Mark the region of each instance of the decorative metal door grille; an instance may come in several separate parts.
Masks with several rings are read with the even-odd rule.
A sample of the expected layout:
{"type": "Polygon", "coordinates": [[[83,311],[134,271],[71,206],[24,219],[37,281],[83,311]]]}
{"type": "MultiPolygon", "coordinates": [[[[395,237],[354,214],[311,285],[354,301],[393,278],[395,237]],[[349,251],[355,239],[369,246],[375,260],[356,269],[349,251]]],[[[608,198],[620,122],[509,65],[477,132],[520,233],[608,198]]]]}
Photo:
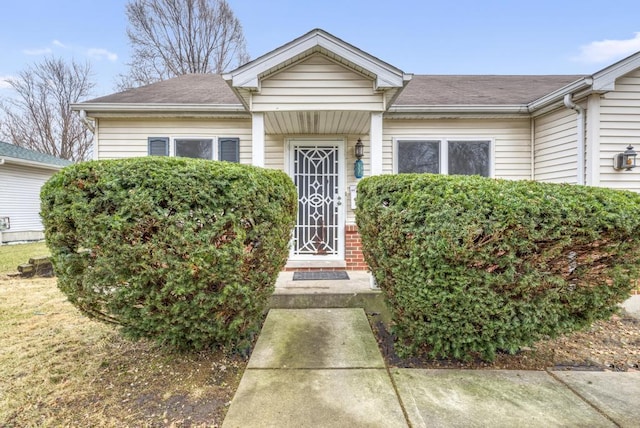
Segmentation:
{"type": "Polygon", "coordinates": [[[339,155],[337,146],[315,145],[293,146],[293,176],[298,192],[298,218],[294,233],[293,256],[302,256],[319,255],[326,256],[336,256],[340,254],[339,221],[339,213],[341,202],[339,183],[339,155]]]}

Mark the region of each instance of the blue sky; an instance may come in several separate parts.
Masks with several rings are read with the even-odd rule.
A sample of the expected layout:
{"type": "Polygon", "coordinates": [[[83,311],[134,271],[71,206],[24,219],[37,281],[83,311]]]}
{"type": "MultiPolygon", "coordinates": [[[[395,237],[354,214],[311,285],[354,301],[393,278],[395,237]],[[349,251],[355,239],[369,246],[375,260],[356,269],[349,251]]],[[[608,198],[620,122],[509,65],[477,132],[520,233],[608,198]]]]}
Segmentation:
{"type": "MultiPolygon", "coordinates": [[[[321,28],[406,72],[420,74],[590,74],[640,49],[640,0],[543,0],[529,1],[467,0],[445,1],[411,0],[398,1],[356,0],[227,0],[243,25],[249,53],[253,59],[315,28],[321,28]]],[[[97,85],[94,96],[113,93],[115,77],[127,69],[129,49],[126,34],[125,0],[0,0],[0,97],[11,95],[3,80],[48,55],[91,61],[97,85]]]]}

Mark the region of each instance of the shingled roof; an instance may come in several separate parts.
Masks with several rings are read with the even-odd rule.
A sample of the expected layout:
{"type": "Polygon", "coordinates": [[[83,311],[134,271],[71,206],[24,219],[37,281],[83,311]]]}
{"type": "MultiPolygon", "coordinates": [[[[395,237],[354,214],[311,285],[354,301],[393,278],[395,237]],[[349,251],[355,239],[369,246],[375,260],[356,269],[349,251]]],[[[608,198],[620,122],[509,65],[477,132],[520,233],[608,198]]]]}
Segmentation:
{"type": "MultiPolygon", "coordinates": [[[[583,77],[579,75],[415,75],[395,101],[394,105],[420,106],[493,105],[525,105],[535,100],[583,77]]],[[[87,101],[87,104],[204,104],[237,106],[242,104],[220,74],[188,74],[163,81],[87,101]]]]}
{"type": "Polygon", "coordinates": [[[85,103],[125,103],[148,104],[222,104],[237,105],[242,104],[220,74],[188,74],[144,86],[113,94],[90,100],[85,103]]]}
{"type": "Polygon", "coordinates": [[[412,79],[395,101],[394,105],[426,106],[445,105],[525,105],[585,76],[577,75],[414,75],[412,79]]]}
{"type": "Polygon", "coordinates": [[[35,162],[46,165],[60,167],[71,165],[73,163],[67,160],[21,147],[15,145],[0,141],[0,158],[3,158],[35,162]]]}

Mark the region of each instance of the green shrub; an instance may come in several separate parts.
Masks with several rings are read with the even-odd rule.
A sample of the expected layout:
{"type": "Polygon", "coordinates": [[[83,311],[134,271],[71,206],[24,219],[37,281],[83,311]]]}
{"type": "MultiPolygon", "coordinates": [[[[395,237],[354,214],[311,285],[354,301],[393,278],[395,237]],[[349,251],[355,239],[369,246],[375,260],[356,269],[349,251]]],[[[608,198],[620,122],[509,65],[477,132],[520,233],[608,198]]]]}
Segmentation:
{"type": "Polygon", "coordinates": [[[357,222],[362,239],[364,255],[391,308],[397,351],[404,356],[419,354],[466,359],[476,356],[491,360],[497,351],[513,352],[538,340],[586,327],[596,320],[608,318],[616,309],[616,304],[628,297],[640,258],[640,194],[593,187],[495,180],[475,176],[404,175],[370,177],[361,181],[358,188],[357,222]]]}
{"type": "Polygon", "coordinates": [[[150,337],[179,348],[201,348],[215,346],[243,347],[259,327],[277,276],[286,262],[291,229],[294,224],[297,200],[294,184],[283,172],[230,163],[178,158],[145,157],[132,159],[86,162],[67,167],[50,179],[42,189],[42,215],[47,243],[50,248],[60,288],[83,313],[96,319],[121,325],[124,333],[133,337],[150,337]]]}

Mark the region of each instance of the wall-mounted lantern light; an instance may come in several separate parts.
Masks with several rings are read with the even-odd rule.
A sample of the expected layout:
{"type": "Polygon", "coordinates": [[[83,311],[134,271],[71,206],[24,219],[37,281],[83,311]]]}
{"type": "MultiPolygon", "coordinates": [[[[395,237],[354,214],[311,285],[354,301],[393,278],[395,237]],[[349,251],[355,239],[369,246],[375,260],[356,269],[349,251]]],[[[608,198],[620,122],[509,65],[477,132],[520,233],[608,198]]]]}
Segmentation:
{"type": "Polygon", "coordinates": [[[636,167],[636,161],[637,153],[633,150],[633,146],[629,145],[623,153],[619,153],[614,156],[614,169],[619,170],[624,170],[629,171],[636,167]]]}
{"type": "Polygon", "coordinates": [[[364,145],[360,139],[358,139],[355,148],[355,154],[356,160],[354,164],[354,175],[356,179],[362,178],[364,174],[364,165],[362,159],[361,159],[364,155],[364,145]]]}

